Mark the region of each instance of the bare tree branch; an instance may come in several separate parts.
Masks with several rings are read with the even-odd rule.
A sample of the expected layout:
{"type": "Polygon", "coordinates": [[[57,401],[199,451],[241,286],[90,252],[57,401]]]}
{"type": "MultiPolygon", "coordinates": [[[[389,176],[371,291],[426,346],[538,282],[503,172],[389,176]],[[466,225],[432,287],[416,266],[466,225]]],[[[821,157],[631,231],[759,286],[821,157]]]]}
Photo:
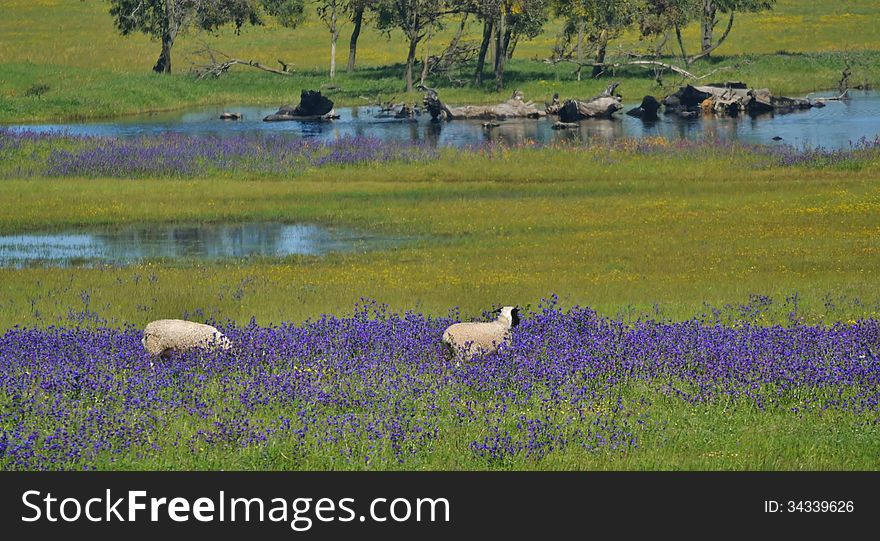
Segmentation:
{"type": "Polygon", "coordinates": [[[204,49],[198,51],[194,54],[206,57],[210,62],[206,64],[197,64],[193,63],[192,72],[199,81],[208,78],[218,78],[227,72],[232,66],[237,65],[250,66],[271,73],[287,76],[293,75],[294,71],[290,69],[290,64],[278,59],[278,62],[282,65],[282,69],[276,69],[265,65],[255,60],[243,60],[235,58],[206,46],[204,49]],[[224,59],[217,59],[218,55],[224,59]]]}
{"type": "Polygon", "coordinates": [[[729,34],[732,28],[734,20],[734,12],[731,10],[727,26],[724,32],[717,42],[707,49],[696,55],[686,58],[686,63],[689,67],[694,62],[708,55],[723,43],[729,34]]]}

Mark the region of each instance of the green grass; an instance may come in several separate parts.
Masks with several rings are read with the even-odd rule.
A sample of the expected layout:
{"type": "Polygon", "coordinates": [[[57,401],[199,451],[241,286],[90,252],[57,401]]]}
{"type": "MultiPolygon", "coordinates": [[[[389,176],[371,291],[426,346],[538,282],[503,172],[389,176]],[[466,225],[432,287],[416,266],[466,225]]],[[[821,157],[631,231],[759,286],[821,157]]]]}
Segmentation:
{"type": "MultiPolygon", "coordinates": [[[[153,75],[150,70],[158,53],[157,43],[142,35],[123,37],[116,33],[104,2],[30,2],[11,0],[0,23],[0,122],[68,120],[174,109],[203,104],[240,103],[274,105],[296,101],[300,88],[318,88],[329,81],[324,60],[328,54],[328,34],[311,9],[308,22],[294,31],[273,26],[244,29],[238,37],[230,28],[214,34],[185,34],[175,44],[174,76],[153,75]],[[289,79],[241,67],[220,80],[196,82],[186,73],[203,43],[239,57],[273,63],[277,57],[293,63],[298,73],[289,79]],[[50,86],[43,96],[24,96],[27,90],[38,83],[50,86]]],[[[853,84],[876,84],[880,79],[880,32],[872,22],[880,10],[880,1],[831,2],[781,1],[771,14],[741,14],[728,41],[713,59],[695,65],[692,70],[700,75],[721,68],[711,79],[744,80],[755,86],[771,88],[776,93],[794,95],[836,87],[847,56],[852,62],[853,84]]],[[[396,32],[389,39],[368,25],[361,39],[359,50],[360,69],[352,75],[342,74],[334,82],[340,89],[328,92],[339,105],[355,105],[391,99],[418,101],[420,96],[404,96],[401,84],[405,43],[396,32]]],[[[559,26],[551,22],[542,36],[520,45],[506,76],[509,88],[520,88],[528,97],[541,102],[557,91],[563,96],[586,97],[596,94],[608,80],[575,80],[571,65],[548,66],[536,60],[547,57],[559,26]]],[[[613,73],[627,102],[637,102],[644,94],[664,95],[683,81],[668,75],[659,87],[648,69],[630,68],[613,73]]],[[[486,103],[506,98],[511,90],[495,94],[491,77],[484,88],[450,88],[441,81],[432,81],[449,103],[486,103]]],[[[625,51],[639,45],[635,35],[628,34],[613,44],[612,50],[625,51]]],[[[449,41],[450,27],[428,44],[432,51],[449,41]]],[[[339,64],[345,64],[347,27],[340,42],[339,64]]],[[[696,41],[696,27],[688,27],[685,38],[692,48],[696,41]]],[[[469,26],[468,39],[477,39],[479,29],[475,23],[469,26]]]]}
{"type": "MultiPolygon", "coordinates": [[[[458,305],[466,317],[499,303],[533,304],[555,292],[563,305],[590,305],[606,315],[634,318],[643,313],[682,320],[728,304],[747,303],[751,294],[770,295],[774,301],[758,323],[830,323],[880,315],[880,188],[876,163],[850,169],[758,167],[744,154],[704,153],[636,154],[547,150],[516,150],[493,158],[444,150],[442,161],[426,165],[393,164],[317,170],[289,178],[217,175],[184,179],[91,179],[5,178],[0,181],[0,233],[108,224],[247,220],[314,221],[419,237],[394,249],[375,252],[218,262],[154,261],[128,267],[0,269],[0,328],[75,324],[84,312],[115,326],[195,313],[244,323],[254,316],[260,324],[350,312],[360,297],[378,299],[394,308],[441,314],[458,305]]],[[[88,118],[219,103],[279,104],[293,100],[300,90],[325,84],[326,33],[312,14],[309,23],[294,32],[276,27],[182,37],[175,47],[175,75],[150,74],[159,46],[144,36],[119,37],[102,2],[10,0],[0,19],[0,122],[88,118]],[[223,51],[269,63],[280,57],[294,63],[298,75],[289,79],[239,68],[218,81],[195,82],[184,73],[200,39],[223,51]],[[43,96],[24,96],[36,84],[50,85],[43,96]]],[[[783,407],[763,412],[741,402],[693,406],[646,389],[623,389],[623,397],[649,397],[649,423],[638,432],[639,448],[617,451],[553,453],[542,462],[523,460],[490,467],[519,469],[877,469],[876,414],[790,413],[783,407]]],[[[772,14],[740,16],[732,34],[715,59],[694,66],[699,74],[734,65],[711,79],[740,79],[790,96],[837,85],[845,56],[852,60],[854,83],[880,82],[880,1],[818,2],[780,1],[772,14]]],[[[297,449],[293,443],[276,438],[266,445],[246,448],[215,446],[196,453],[159,442],[163,450],[144,461],[135,453],[94,465],[103,469],[325,469],[366,467],[341,461],[335,449],[297,449]]],[[[330,95],[341,106],[402,97],[403,42],[396,33],[390,41],[368,27],[360,46],[361,70],[338,78],[330,95]]],[[[607,81],[575,81],[569,66],[552,67],[530,59],[547,55],[556,26],[520,47],[508,73],[509,85],[540,101],[557,91],[565,97],[595,94],[607,81]]],[[[440,442],[404,467],[408,469],[475,469],[488,467],[465,448],[478,434],[449,420],[440,442]]],[[[627,101],[666,91],[681,81],[668,77],[659,89],[646,71],[632,69],[616,73],[627,101]]],[[[442,88],[449,103],[496,101],[502,96],[481,88],[442,88]]],[[[195,435],[203,421],[181,417],[165,434],[195,435]]],[[[374,467],[399,468],[390,453],[378,456],[374,467]]],[[[636,37],[628,35],[614,46],[627,47],[636,37]]],[[[688,28],[688,44],[695,43],[695,28],[688,28]]],[[[256,414],[270,420],[277,412],[267,410],[256,414]]],[[[449,31],[433,40],[434,46],[447,40],[449,31]]]]}
{"type": "Polygon", "coordinates": [[[260,323],[304,319],[326,313],[348,313],[361,297],[375,298],[396,308],[444,314],[454,305],[473,315],[495,303],[533,303],[554,292],[567,304],[589,305],[608,315],[653,312],[657,303],[665,316],[684,320],[714,306],[748,301],[749,294],[771,295],[779,309],[767,322],[785,321],[791,308],[784,299],[797,293],[800,316],[812,322],[879,316],[880,190],[872,164],[857,169],[757,167],[743,154],[677,152],[640,155],[627,151],[567,151],[526,149],[509,151],[492,158],[448,149],[439,163],[319,169],[292,178],[98,179],[49,179],[5,180],[0,209],[0,231],[11,232],[95,224],[260,220],[313,221],[420,237],[397,248],[366,253],[211,263],[155,262],[121,268],[67,269],[37,268],[0,270],[0,326],[65,323],[69,309],[82,310],[81,291],[91,293],[90,309],[116,324],[179,316],[199,309],[216,318],[246,321],[254,315],[260,323]]]}
{"type": "MultiPolygon", "coordinates": [[[[264,444],[243,447],[236,442],[201,445],[196,434],[199,429],[211,429],[209,421],[185,416],[170,424],[156,440],[162,451],[143,449],[148,459],[138,458],[138,451],[97,461],[94,465],[99,470],[189,470],[213,469],[236,470],[500,470],[784,470],[877,470],[880,442],[872,425],[872,415],[833,412],[792,414],[782,405],[764,411],[746,403],[715,403],[704,405],[691,405],[650,388],[631,383],[631,388],[619,388],[621,399],[626,404],[637,446],[621,449],[602,448],[590,452],[575,445],[551,452],[540,460],[523,456],[494,461],[479,457],[468,446],[469,441],[481,441],[484,435],[474,426],[459,422],[451,415],[438,421],[437,430],[442,436],[401,463],[388,446],[377,446],[369,452],[372,460],[369,464],[347,458],[349,448],[356,458],[365,454],[367,446],[376,444],[348,437],[330,444],[304,443],[294,438],[274,435],[264,444]],[[190,446],[170,445],[172,441],[187,441],[191,436],[194,443],[190,446]],[[644,425],[636,425],[631,421],[641,415],[644,425]]],[[[262,420],[269,424],[280,415],[310,405],[302,404],[284,409],[264,408],[248,418],[256,425],[262,420]]],[[[547,411],[551,418],[564,419],[564,412],[547,411]]],[[[623,420],[621,415],[610,415],[618,421],[623,420]]],[[[531,409],[539,409],[543,405],[536,403],[531,409]]],[[[481,403],[488,399],[475,396],[481,403]]]]}

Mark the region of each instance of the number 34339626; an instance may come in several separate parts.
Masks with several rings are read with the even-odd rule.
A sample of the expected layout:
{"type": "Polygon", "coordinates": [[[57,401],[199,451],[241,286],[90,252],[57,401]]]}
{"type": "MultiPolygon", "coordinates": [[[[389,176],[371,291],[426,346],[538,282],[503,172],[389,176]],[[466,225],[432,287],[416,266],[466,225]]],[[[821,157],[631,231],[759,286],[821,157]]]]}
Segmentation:
{"type": "Polygon", "coordinates": [[[765,500],[764,505],[765,512],[772,513],[786,512],[791,513],[849,513],[854,511],[854,502],[850,500],[789,500],[785,501],[765,500]]]}

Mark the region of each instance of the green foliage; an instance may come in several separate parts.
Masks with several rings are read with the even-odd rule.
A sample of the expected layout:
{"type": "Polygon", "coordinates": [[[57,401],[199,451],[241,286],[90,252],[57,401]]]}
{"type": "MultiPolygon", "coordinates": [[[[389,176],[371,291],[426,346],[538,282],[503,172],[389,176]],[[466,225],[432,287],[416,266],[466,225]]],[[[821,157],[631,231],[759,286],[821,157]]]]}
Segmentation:
{"type": "Polygon", "coordinates": [[[687,24],[695,14],[694,8],[696,0],[644,0],[644,4],[639,11],[638,22],[641,35],[647,37],[660,36],[677,27],[681,27],[687,24]]]}
{"type": "Polygon", "coordinates": [[[714,4],[719,12],[726,13],[734,11],[739,12],[758,12],[772,9],[777,0],[703,0],[704,2],[714,4]]]}
{"type": "Polygon", "coordinates": [[[283,26],[287,28],[294,28],[300,24],[306,19],[305,4],[305,0],[261,0],[262,5],[268,14],[274,17],[283,26]]]}
{"type": "MultiPolygon", "coordinates": [[[[230,23],[239,28],[246,23],[256,24],[260,22],[257,2],[253,0],[108,0],[111,5],[110,10],[117,28],[124,36],[134,32],[141,32],[160,39],[164,33],[171,31],[175,33],[187,27],[192,27],[203,30],[213,30],[230,23]]],[[[267,2],[286,3],[282,1],[267,0],[267,2]]]]}
{"type": "Polygon", "coordinates": [[[567,49],[571,47],[581,51],[584,37],[594,51],[605,47],[610,40],[614,39],[632,25],[638,13],[638,5],[631,0],[556,0],[554,7],[555,14],[565,22],[562,40],[556,47],[554,54],[557,58],[571,56],[574,52],[567,49]]]}

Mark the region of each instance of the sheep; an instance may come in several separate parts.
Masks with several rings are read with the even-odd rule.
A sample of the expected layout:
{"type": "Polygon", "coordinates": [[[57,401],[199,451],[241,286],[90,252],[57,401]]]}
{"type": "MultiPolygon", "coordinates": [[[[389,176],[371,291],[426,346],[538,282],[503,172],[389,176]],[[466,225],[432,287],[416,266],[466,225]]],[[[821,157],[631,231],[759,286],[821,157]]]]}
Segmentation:
{"type": "Polygon", "coordinates": [[[519,307],[506,306],[497,311],[499,315],[495,321],[489,322],[456,323],[447,328],[443,334],[442,341],[446,351],[447,359],[455,355],[460,359],[472,358],[476,355],[483,355],[495,352],[499,347],[510,343],[510,329],[519,325],[519,307]]]}
{"type": "Polygon", "coordinates": [[[144,329],[142,344],[147,351],[154,358],[166,358],[173,352],[180,352],[200,348],[210,349],[219,348],[227,351],[231,346],[229,339],[213,326],[189,321],[174,319],[164,319],[151,322],[144,329]]]}

